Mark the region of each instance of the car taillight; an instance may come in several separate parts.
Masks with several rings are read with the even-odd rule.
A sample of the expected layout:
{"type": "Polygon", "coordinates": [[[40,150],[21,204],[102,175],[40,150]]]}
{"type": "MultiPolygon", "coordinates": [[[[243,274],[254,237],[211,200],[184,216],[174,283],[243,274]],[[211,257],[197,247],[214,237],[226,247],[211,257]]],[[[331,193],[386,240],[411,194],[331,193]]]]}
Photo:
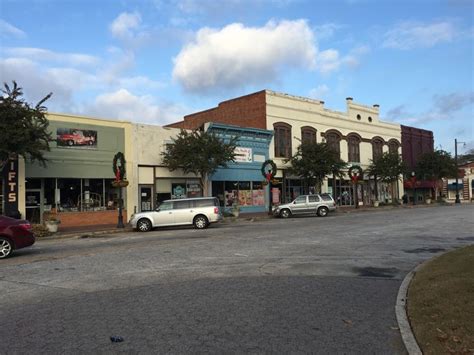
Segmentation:
{"type": "Polygon", "coordinates": [[[31,231],[32,227],[30,223],[23,223],[19,224],[19,226],[20,227],[26,230],[31,231]]]}
{"type": "Polygon", "coordinates": [[[214,209],[214,214],[219,214],[219,209],[220,208],[216,207],[214,209]]]}

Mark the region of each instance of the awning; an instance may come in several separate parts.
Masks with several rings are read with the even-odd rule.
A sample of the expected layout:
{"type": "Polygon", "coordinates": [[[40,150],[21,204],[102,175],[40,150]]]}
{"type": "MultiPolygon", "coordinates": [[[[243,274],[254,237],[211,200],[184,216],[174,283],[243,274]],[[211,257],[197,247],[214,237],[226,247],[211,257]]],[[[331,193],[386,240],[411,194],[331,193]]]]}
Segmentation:
{"type": "Polygon", "coordinates": [[[458,190],[462,190],[463,188],[463,184],[462,182],[458,182],[457,186],[456,183],[452,183],[448,184],[448,190],[456,190],[456,185],[458,189],[458,190]]]}

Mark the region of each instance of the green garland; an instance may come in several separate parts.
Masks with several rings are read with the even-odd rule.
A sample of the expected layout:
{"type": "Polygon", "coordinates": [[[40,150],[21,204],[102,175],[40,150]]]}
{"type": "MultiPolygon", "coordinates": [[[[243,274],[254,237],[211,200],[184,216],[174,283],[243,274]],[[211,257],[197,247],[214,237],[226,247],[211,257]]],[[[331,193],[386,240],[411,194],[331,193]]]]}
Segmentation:
{"type": "Polygon", "coordinates": [[[266,170],[267,166],[270,165],[271,169],[271,175],[270,179],[273,179],[275,176],[277,172],[277,167],[273,160],[267,160],[262,164],[261,169],[262,176],[266,178],[267,180],[267,176],[268,170],[266,170]]]}
{"type": "Polygon", "coordinates": [[[119,169],[119,179],[117,180],[121,181],[124,180],[126,171],[125,164],[126,166],[126,163],[124,155],[122,152],[117,152],[119,153],[115,154],[113,161],[113,172],[116,177],[117,177],[117,168],[119,169]],[[119,159],[121,162],[121,166],[119,167],[117,167],[117,162],[119,159]]]}
{"type": "Polygon", "coordinates": [[[363,175],[363,171],[361,167],[357,165],[352,165],[349,169],[348,173],[350,177],[353,182],[359,180],[363,175]]]}

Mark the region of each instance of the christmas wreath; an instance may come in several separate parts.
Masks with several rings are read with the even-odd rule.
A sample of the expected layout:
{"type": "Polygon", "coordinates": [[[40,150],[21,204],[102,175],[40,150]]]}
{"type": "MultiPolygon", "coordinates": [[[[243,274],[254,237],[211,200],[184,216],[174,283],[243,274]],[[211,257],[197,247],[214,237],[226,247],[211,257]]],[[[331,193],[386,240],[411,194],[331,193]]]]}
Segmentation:
{"type": "Polygon", "coordinates": [[[125,158],[123,153],[122,152],[118,152],[114,157],[113,162],[113,171],[116,178],[116,181],[120,181],[124,180],[125,175],[126,171],[125,164],[125,158]]]}
{"type": "Polygon", "coordinates": [[[268,182],[273,179],[276,174],[277,170],[277,167],[273,160],[267,160],[262,164],[261,168],[261,172],[268,182]]]}
{"type": "Polygon", "coordinates": [[[363,171],[361,167],[357,165],[354,165],[350,167],[348,172],[350,177],[351,177],[351,180],[355,183],[362,177],[363,173],[363,171]]]}

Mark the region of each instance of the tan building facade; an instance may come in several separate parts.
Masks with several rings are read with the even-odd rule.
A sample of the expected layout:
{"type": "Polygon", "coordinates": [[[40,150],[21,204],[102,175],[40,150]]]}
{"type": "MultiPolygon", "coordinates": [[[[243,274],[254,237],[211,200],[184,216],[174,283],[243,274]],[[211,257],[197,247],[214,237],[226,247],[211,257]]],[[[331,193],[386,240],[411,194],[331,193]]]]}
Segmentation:
{"type": "MultiPolygon", "coordinates": [[[[268,90],[265,90],[219,103],[217,107],[211,109],[185,116],[183,121],[168,126],[195,129],[207,122],[219,122],[246,127],[261,128],[275,131],[270,147],[270,158],[274,160],[278,168],[277,178],[281,180],[280,192],[282,201],[287,201],[304,192],[305,188],[297,177],[287,176],[286,171],[288,166],[284,161],[294,153],[303,140],[308,139],[318,142],[325,141],[333,145],[340,153],[340,158],[351,165],[359,165],[364,171],[374,157],[388,151],[401,153],[401,125],[380,120],[378,105],[368,106],[356,103],[350,98],[346,98],[346,111],[342,112],[326,109],[323,101],[280,93],[268,90]]],[[[402,176],[394,188],[381,185],[379,200],[388,202],[403,195],[402,176]]],[[[352,203],[352,191],[348,177],[343,181],[339,181],[340,191],[332,191],[332,186],[326,181],[323,187],[323,192],[330,192],[336,195],[348,196],[348,204],[352,203]]],[[[359,188],[360,201],[367,204],[371,203],[374,187],[370,185],[366,176],[367,185],[359,188]]]]}

